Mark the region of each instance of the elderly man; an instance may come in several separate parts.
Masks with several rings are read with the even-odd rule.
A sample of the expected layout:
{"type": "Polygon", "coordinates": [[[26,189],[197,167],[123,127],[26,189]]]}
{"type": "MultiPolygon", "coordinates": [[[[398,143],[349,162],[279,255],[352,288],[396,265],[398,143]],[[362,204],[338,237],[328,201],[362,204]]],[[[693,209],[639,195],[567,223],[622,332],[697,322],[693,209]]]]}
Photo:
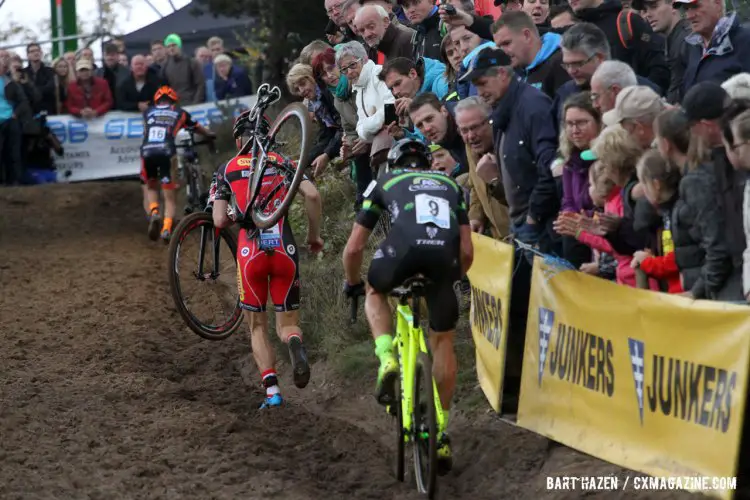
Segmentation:
{"type": "Polygon", "coordinates": [[[683,82],[683,95],[698,82],[713,81],[721,83],[737,73],[750,72],[750,29],[740,25],[740,21],[735,13],[725,15],[725,4],[723,0],[675,0],[673,6],[684,9],[686,18],[694,34],[686,37],[687,48],[686,64],[683,82]]]}
{"type": "Polygon", "coordinates": [[[614,108],[617,96],[623,89],[637,85],[637,78],[635,72],[626,64],[620,61],[604,61],[597,69],[594,73],[591,79],[591,96],[594,106],[603,114],[614,108]]]}
{"type": "Polygon", "coordinates": [[[654,129],[654,120],[666,107],[664,101],[649,87],[636,85],[628,87],[619,92],[613,109],[604,114],[604,122],[610,125],[618,124],[626,130],[640,147],[645,150],[651,147],[656,137],[654,129]]]}
{"type": "Polygon", "coordinates": [[[414,54],[414,41],[416,34],[414,30],[392,22],[387,11],[381,6],[377,4],[367,4],[357,10],[354,20],[357,30],[369,49],[369,57],[381,66],[388,60],[402,57],[412,59],[414,54]]]}
{"type": "Polygon", "coordinates": [[[480,52],[471,71],[463,77],[473,82],[483,100],[493,107],[492,122],[494,137],[494,155],[484,155],[477,163],[477,175],[490,186],[502,184],[511,219],[511,231],[517,239],[532,244],[539,243],[543,251],[552,251],[551,224],[559,209],[559,202],[551,168],[557,149],[557,135],[549,117],[551,102],[549,97],[525,83],[518,81],[512,68],[510,58],[500,49],[487,48],[480,52]]]}
{"type": "Polygon", "coordinates": [[[153,102],[154,95],[163,82],[156,72],[149,70],[145,56],[140,55],[134,55],[131,61],[131,73],[118,88],[118,92],[117,101],[122,111],[135,111],[144,112],[153,102]]]}
{"type": "Polygon", "coordinates": [[[206,100],[209,102],[213,102],[217,100],[216,98],[215,85],[216,73],[214,65],[214,58],[223,53],[223,42],[217,37],[212,37],[209,41],[214,40],[214,48],[218,47],[216,40],[221,41],[220,50],[210,50],[207,46],[202,46],[196,49],[195,53],[195,57],[202,66],[205,80],[206,82],[206,100]],[[216,55],[212,54],[216,51],[216,55]]]}

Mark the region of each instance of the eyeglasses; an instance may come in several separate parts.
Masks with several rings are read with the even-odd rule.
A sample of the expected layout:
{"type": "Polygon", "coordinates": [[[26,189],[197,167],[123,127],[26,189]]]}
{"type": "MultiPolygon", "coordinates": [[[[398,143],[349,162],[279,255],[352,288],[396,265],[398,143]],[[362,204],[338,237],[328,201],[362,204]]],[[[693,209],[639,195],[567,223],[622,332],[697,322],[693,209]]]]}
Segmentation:
{"type": "Polygon", "coordinates": [[[565,127],[568,129],[576,129],[580,130],[587,126],[591,124],[591,120],[579,120],[577,121],[565,121],[565,127]]]}
{"type": "Polygon", "coordinates": [[[358,59],[344,67],[340,68],[340,72],[344,74],[348,74],[348,72],[354,69],[361,61],[361,59],[358,59]]]}
{"type": "Polygon", "coordinates": [[[343,3],[344,2],[340,2],[336,4],[334,4],[331,8],[327,8],[326,11],[327,14],[330,15],[337,11],[340,11],[342,7],[343,3]]]}
{"type": "Polygon", "coordinates": [[[750,143],[750,141],[745,141],[735,144],[730,144],[729,147],[731,151],[735,151],[741,147],[750,143]]]}
{"type": "Polygon", "coordinates": [[[595,54],[582,61],[571,62],[567,63],[562,61],[561,65],[565,70],[580,69],[594,59],[594,57],[597,55],[595,54]]]}

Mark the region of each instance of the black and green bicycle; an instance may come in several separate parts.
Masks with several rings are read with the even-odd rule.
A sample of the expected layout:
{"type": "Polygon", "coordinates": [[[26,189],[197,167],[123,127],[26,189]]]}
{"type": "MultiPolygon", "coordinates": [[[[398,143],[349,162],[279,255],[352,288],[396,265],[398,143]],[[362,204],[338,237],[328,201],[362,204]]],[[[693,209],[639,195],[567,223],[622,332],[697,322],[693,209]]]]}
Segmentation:
{"type": "MultiPolygon", "coordinates": [[[[432,362],[420,318],[427,280],[418,276],[407,280],[389,294],[399,300],[396,309],[396,333],[394,337],[394,348],[400,367],[395,394],[399,395],[399,400],[386,407],[387,412],[393,417],[396,429],[396,447],[395,474],[398,481],[404,481],[406,469],[405,464],[406,444],[412,444],[414,473],[418,491],[433,499],[437,489],[439,435],[445,430],[445,420],[435,381],[432,375],[432,362]]],[[[356,320],[357,296],[352,301],[352,318],[356,320]]]]}

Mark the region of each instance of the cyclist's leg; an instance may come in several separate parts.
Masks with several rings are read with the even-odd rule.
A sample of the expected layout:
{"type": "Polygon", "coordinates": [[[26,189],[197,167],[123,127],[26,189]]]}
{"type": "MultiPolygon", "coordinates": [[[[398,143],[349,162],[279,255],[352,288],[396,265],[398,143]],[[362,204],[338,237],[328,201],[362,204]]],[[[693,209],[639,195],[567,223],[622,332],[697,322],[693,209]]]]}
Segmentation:
{"type": "Polygon", "coordinates": [[[388,293],[410,276],[409,272],[408,249],[403,246],[393,245],[387,237],[376,252],[370,265],[367,280],[365,307],[366,314],[375,343],[375,352],[380,361],[376,391],[376,397],[381,404],[389,404],[396,400],[395,383],[398,377],[398,361],[393,350],[393,331],[392,312],[387,299],[388,293]]]}
{"type": "Polygon", "coordinates": [[[157,239],[161,230],[161,216],[159,208],[158,173],[158,168],[151,157],[142,157],[141,180],[144,186],[143,190],[144,196],[144,207],[149,217],[149,221],[148,234],[150,239],[155,240],[157,239]]]}
{"type": "Polygon", "coordinates": [[[250,328],[251,342],[253,357],[260,373],[262,382],[266,393],[265,400],[261,407],[274,406],[280,405],[282,401],[278,385],[278,378],[275,370],[276,356],[268,337],[268,321],[266,307],[268,292],[269,263],[267,254],[257,248],[256,242],[249,238],[246,230],[240,230],[237,259],[238,273],[238,286],[241,307],[245,310],[244,314],[250,328]]]}
{"type": "Polygon", "coordinates": [[[302,332],[299,326],[300,286],[298,260],[298,250],[290,228],[284,223],[283,235],[280,246],[275,251],[272,257],[270,291],[271,297],[275,307],[276,315],[277,333],[282,341],[288,346],[292,367],[294,383],[299,388],[307,387],[310,377],[310,367],[306,351],[303,342],[302,332]]]}
{"type": "Polygon", "coordinates": [[[172,175],[173,165],[176,161],[175,157],[168,157],[164,156],[160,162],[159,169],[159,173],[162,185],[162,189],[164,196],[164,218],[162,234],[162,238],[167,239],[171,236],[171,232],[174,218],[176,214],[176,195],[177,185],[173,180],[172,175]]]}

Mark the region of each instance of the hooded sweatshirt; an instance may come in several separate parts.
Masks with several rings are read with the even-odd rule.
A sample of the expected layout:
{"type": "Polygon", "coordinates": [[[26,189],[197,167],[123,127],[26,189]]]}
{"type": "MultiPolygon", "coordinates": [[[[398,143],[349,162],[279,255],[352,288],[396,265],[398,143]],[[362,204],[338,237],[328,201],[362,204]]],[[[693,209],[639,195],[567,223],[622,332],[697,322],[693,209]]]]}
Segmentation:
{"type": "Polygon", "coordinates": [[[440,61],[428,58],[424,58],[424,76],[421,88],[418,92],[417,95],[428,92],[432,92],[441,100],[449,93],[449,85],[445,75],[445,65],[440,61]]]}
{"type": "Polygon", "coordinates": [[[518,68],[516,71],[522,80],[545,93],[552,99],[554,99],[558,88],[571,79],[569,74],[562,68],[562,53],[560,46],[562,38],[559,34],[553,33],[547,33],[541,37],[542,45],[532,62],[525,68],[518,68]]]}
{"type": "Polygon", "coordinates": [[[457,91],[461,100],[474,95],[478,94],[475,86],[469,82],[461,82],[460,80],[462,76],[468,72],[473,62],[481,51],[486,48],[496,48],[495,43],[487,41],[479,45],[463,58],[457,77],[457,91]]]}

